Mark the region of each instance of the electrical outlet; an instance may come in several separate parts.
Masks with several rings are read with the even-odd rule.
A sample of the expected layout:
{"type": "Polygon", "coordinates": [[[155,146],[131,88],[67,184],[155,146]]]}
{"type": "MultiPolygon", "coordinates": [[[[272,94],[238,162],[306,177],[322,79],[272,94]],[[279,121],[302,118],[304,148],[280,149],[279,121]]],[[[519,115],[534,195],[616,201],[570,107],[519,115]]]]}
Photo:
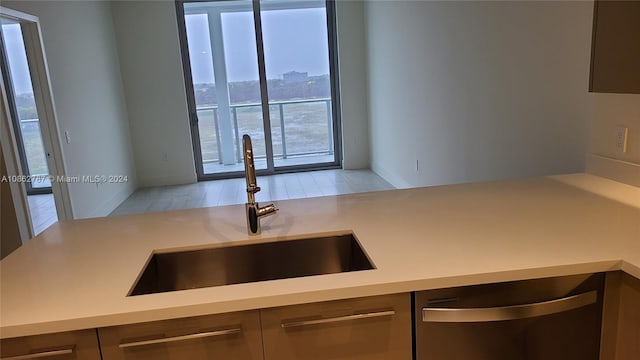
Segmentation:
{"type": "Polygon", "coordinates": [[[66,138],[66,143],[69,144],[71,143],[71,138],[70,133],[67,129],[65,132],[64,130],[65,140],[66,138]]]}
{"type": "Polygon", "coordinates": [[[616,151],[623,153],[627,153],[628,132],[628,128],[626,127],[618,126],[620,127],[616,127],[615,134],[615,145],[616,151]]]}

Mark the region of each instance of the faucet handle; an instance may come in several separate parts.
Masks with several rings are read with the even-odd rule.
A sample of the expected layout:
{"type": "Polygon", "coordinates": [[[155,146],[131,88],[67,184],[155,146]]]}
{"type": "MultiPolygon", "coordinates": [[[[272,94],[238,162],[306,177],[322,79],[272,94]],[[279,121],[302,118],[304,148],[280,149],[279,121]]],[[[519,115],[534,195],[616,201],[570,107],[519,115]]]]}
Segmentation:
{"type": "Polygon", "coordinates": [[[258,207],[257,213],[258,217],[262,217],[274,214],[278,211],[274,204],[269,204],[269,205],[262,207],[258,207]]]}
{"type": "Polygon", "coordinates": [[[258,235],[261,233],[260,218],[275,214],[278,210],[273,203],[263,207],[259,207],[258,203],[246,203],[245,206],[247,222],[248,231],[249,235],[258,235]]]}

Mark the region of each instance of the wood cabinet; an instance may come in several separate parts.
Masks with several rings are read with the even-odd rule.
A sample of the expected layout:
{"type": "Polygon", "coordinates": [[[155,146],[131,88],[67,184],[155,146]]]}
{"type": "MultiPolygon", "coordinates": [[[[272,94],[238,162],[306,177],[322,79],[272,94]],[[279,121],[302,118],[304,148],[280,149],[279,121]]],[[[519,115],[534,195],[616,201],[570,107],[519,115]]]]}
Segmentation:
{"type": "MultiPolygon", "coordinates": [[[[412,359],[411,294],[404,293],[390,295],[331,301],[240,312],[167,320],[102,328],[6,339],[2,339],[0,345],[1,359],[29,359],[33,358],[91,360],[146,359],[196,359],[273,360],[306,359],[341,360],[412,359]]],[[[640,360],[640,280],[620,271],[606,274],[600,355],[601,360],[640,360]]]]}
{"type": "Polygon", "coordinates": [[[98,329],[102,351],[103,360],[128,359],[223,359],[246,360],[263,360],[262,342],[260,325],[259,310],[169,320],[102,328],[98,329]]]}
{"type": "Polygon", "coordinates": [[[635,360],[640,359],[640,280],[620,271],[606,274],[605,292],[601,350],[600,360],[635,360]]]}
{"type": "Polygon", "coordinates": [[[2,360],[15,359],[29,359],[74,360],[100,360],[101,358],[97,335],[95,329],[94,329],[67,332],[5,339],[0,340],[0,355],[2,360]]]}
{"type": "Polygon", "coordinates": [[[411,331],[411,306],[410,293],[390,295],[274,308],[261,310],[265,357],[265,360],[312,359],[332,360],[339,359],[357,360],[394,359],[400,360],[412,358],[411,331]]]}
{"type": "Polygon", "coordinates": [[[412,356],[411,333],[411,306],[410,293],[325,302],[234,313],[169,320],[102,328],[98,329],[103,360],[140,359],[215,359],[253,360],[320,359],[326,360],[341,359],[387,359],[410,360],[412,356]]]}
{"type": "Polygon", "coordinates": [[[640,1],[636,0],[616,1],[595,0],[591,56],[590,92],[616,93],[640,93],[640,1]]]}

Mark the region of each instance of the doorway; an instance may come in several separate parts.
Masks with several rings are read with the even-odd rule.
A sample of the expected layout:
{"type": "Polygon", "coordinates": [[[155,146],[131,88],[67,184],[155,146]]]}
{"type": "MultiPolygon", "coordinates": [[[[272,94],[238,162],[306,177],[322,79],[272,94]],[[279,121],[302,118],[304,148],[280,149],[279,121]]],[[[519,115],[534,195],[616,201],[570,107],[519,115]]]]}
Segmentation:
{"type": "Polygon", "coordinates": [[[2,118],[2,146],[11,183],[12,197],[16,203],[16,214],[25,214],[18,216],[21,238],[23,243],[55,221],[72,219],[73,215],[68,186],[64,179],[66,174],[59,136],[53,99],[38,17],[0,6],[0,49],[2,82],[1,80],[3,109],[2,118]],[[46,215],[47,219],[43,219],[38,213],[46,215]]]}
{"type": "Polygon", "coordinates": [[[252,138],[255,156],[254,160],[258,174],[269,174],[317,169],[340,168],[338,98],[334,46],[333,2],[320,1],[267,0],[234,0],[230,1],[184,1],[177,4],[194,151],[196,170],[199,180],[217,179],[243,176],[243,163],[241,149],[241,136],[248,133],[252,138]]]}
{"type": "Polygon", "coordinates": [[[27,57],[25,45],[20,22],[14,19],[1,17],[0,22],[0,53],[2,70],[13,126],[15,133],[17,148],[21,160],[22,172],[28,181],[24,181],[28,195],[52,194],[52,191],[45,151],[42,139],[41,130],[27,57]]]}

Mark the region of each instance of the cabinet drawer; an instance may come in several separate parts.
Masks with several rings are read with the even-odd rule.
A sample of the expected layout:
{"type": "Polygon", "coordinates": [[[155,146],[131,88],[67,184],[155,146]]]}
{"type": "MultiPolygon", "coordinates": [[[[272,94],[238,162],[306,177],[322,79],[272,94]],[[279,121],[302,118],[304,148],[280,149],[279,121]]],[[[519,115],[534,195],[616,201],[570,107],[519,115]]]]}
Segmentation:
{"type": "Polygon", "coordinates": [[[69,360],[73,359],[78,360],[101,360],[97,336],[95,329],[77,331],[4,339],[0,341],[0,352],[2,360],[9,359],[16,359],[69,360]]]}
{"type": "Polygon", "coordinates": [[[366,359],[412,359],[411,340],[411,313],[410,294],[394,294],[394,295],[363,298],[283,307],[262,310],[262,321],[265,355],[265,360],[310,359],[347,359],[351,360],[366,359]]]}
{"type": "Polygon", "coordinates": [[[234,313],[177,319],[103,328],[98,329],[99,336],[104,360],[125,359],[207,359],[218,358],[223,359],[256,360],[263,359],[259,311],[235,312],[234,313]]]}

